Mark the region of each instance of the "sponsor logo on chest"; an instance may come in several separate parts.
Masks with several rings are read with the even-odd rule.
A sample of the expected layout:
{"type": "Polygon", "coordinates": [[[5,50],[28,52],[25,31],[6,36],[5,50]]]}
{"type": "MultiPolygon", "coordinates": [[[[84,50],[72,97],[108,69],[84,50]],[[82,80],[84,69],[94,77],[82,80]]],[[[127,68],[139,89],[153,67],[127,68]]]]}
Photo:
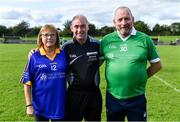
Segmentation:
{"type": "Polygon", "coordinates": [[[121,52],[127,52],[128,50],[128,45],[126,44],[122,44],[118,45],[110,44],[109,47],[109,49],[116,49],[120,51],[121,52]]]}
{"type": "Polygon", "coordinates": [[[88,61],[94,61],[99,60],[97,58],[98,52],[96,51],[92,52],[87,52],[86,54],[88,57],[88,61]]]}

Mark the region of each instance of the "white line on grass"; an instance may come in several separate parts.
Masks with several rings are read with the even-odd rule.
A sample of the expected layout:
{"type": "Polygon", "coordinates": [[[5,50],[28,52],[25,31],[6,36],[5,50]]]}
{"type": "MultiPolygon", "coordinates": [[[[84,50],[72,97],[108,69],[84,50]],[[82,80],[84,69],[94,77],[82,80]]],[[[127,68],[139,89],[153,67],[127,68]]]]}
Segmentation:
{"type": "Polygon", "coordinates": [[[162,82],[167,86],[173,89],[177,92],[180,92],[180,90],[168,83],[168,81],[164,80],[161,78],[155,75],[153,76],[162,82]]]}

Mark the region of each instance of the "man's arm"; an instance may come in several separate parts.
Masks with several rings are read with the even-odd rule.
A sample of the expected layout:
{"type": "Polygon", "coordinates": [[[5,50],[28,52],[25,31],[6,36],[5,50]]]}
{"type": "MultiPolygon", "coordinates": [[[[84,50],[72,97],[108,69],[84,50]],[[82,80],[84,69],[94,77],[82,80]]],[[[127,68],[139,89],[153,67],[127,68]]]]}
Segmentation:
{"type": "Polygon", "coordinates": [[[160,61],[155,63],[150,63],[150,65],[147,70],[148,78],[152,76],[159,71],[162,67],[162,65],[160,61]]]}

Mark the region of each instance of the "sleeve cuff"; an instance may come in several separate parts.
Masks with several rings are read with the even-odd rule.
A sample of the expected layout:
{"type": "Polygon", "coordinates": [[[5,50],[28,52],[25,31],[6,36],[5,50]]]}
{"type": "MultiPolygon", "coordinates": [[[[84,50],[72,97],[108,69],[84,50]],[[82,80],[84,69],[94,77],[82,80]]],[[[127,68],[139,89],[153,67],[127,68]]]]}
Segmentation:
{"type": "Polygon", "coordinates": [[[29,85],[31,86],[32,85],[31,81],[29,81],[24,84],[29,85]]]}
{"type": "Polygon", "coordinates": [[[150,63],[155,63],[160,61],[160,58],[158,58],[150,60],[150,63]]]}

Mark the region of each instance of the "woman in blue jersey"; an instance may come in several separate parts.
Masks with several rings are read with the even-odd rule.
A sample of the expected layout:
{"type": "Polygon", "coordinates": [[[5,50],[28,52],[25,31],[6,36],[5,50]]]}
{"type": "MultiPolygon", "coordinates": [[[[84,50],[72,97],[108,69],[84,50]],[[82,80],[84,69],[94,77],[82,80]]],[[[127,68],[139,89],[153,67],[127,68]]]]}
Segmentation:
{"type": "Polygon", "coordinates": [[[50,121],[48,120],[54,121],[52,120],[57,121],[64,120],[65,112],[65,103],[66,87],[65,74],[67,65],[66,61],[65,52],[59,48],[59,38],[57,29],[52,25],[44,25],[41,29],[38,35],[37,44],[37,48],[31,50],[28,57],[28,61],[23,73],[21,81],[24,85],[24,89],[26,104],[26,111],[27,115],[31,116],[35,116],[35,120],[38,121],[50,121]]]}

